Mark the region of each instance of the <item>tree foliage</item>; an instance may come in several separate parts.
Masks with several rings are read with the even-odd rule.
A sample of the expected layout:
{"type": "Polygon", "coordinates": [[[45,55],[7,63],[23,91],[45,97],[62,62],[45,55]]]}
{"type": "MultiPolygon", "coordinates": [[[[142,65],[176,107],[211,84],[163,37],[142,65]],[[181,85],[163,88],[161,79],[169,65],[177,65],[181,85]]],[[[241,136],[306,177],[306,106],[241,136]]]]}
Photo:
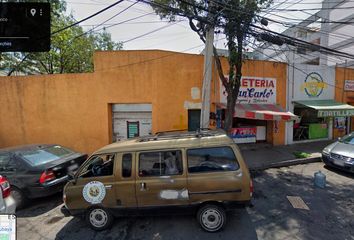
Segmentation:
{"type": "MultiPolygon", "coordinates": [[[[24,74],[43,74],[66,73],[77,73],[93,71],[93,54],[95,50],[118,50],[122,49],[122,43],[112,41],[110,33],[104,30],[97,33],[93,31],[86,33],[81,26],[77,25],[66,30],[60,32],[51,36],[51,47],[49,52],[31,53],[5,53],[1,54],[0,63],[0,72],[10,75],[15,71],[24,74]]],[[[51,1],[51,31],[52,33],[76,22],[72,14],[66,15],[66,1],[58,0],[51,1]]],[[[47,2],[38,0],[33,2],[47,2]]],[[[10,2],[17,2],[15,1],[7,1],[10,2]]]]}
{"type": "Polygon", "coordinates": [[[227,109],[225,119],[225,128],[228,132],[232,127],[233,117],[237,98],[239,91],[242,74],[242,66],[244,58],[244,51],[247,44],[247,40],[251,35],[251,27],[257,18],[257,14],[261,9],[269,6],[272,0],[213,0],[209,1],[205,0],[152,0],[152,6],[155,11],[160,17],[174,21],[180,17],[188,18],[191,29],[197,33],[203,42],[205,42],[205,38],[208,28],[215,27],[215,31],[225,34],[226,40],[226,45],[228,49],[228,61],[229,65],[228,72],[228,76],[225,76],[220,59],[214,47],[214,57],[216,64],[219,77],[227,92],[227,109]]]}

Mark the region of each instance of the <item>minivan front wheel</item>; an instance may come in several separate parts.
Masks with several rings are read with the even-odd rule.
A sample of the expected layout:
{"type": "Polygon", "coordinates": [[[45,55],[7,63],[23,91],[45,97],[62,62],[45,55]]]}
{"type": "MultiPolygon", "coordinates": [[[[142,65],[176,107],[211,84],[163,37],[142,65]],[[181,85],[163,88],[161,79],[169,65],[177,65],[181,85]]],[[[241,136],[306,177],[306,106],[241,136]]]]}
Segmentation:
{"type": "Polygon", "coordinates": [[[208,232],[216,232],[223,228],[225,226],[226,222],[226,217],[225,210],[221,207],[212,204],[208,204],[208,205],[203,206],[198,210],[197,217],[199,223],[204,230],[208,232]]]}
{"type": "Polygon", "coordinates": [[[113,217],[111,213],[105,209],[100,207],[96,207],[88,210],[86,214],[86,220],[88,224],[89,224],[91,228],[97,231],[101,231],[111,227],[111,226],[113,222],[113,217]]]}

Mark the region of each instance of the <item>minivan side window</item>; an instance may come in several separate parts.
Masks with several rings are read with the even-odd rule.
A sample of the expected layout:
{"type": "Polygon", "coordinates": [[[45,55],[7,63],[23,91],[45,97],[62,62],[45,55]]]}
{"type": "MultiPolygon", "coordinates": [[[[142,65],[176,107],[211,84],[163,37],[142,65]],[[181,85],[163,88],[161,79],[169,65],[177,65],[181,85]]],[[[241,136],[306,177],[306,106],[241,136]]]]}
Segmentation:
{"type": "Polygon", "coordinates": [[[91,177],[109,176],[113,175],[113,171],[115,154],[104,154],[100,155],[96,155],[91,157],[88,161],[89,161],[86,165],[81,171],[80,177],[86,178],[91,177]]]}
{"type": "Polygon", "coordinates": [[[144,152],[139,155],[139,176],[143,177],[150,176],[160,176],[179,175],[183,173],[182,160],[182,156],[181,151],[158,151],[154,152],[144,152]]]}
{"type": "Polygon", "coordinates": [[[122,158],[122,177],[127,178],[127,177],[131,177],[132,167],[132,154],[124,154],[122,158]]]}
{"type": "Polygon", "coordinates": [[[208,147],[210,148],[205,148],[191,149],[187,150],[188,164],[188,173],[207,172],[230,171],[234,171],[240,168],[232,148],[228,147],[208,147]]]}

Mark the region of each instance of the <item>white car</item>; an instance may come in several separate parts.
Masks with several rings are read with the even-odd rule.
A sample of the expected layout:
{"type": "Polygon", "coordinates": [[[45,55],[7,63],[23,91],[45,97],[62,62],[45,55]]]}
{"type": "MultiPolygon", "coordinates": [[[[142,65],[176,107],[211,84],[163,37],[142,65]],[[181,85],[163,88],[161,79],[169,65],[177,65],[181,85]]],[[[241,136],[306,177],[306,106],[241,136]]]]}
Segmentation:
{"type": "Polygon", "coordinates": [[[11,192],[10,185],[6,178],[0,175],[0,193],[1,191],[0,198],[0,213],[3,214],[14,214],[16,209],[16,204],[12,196],[11,197],[11,192]]]}

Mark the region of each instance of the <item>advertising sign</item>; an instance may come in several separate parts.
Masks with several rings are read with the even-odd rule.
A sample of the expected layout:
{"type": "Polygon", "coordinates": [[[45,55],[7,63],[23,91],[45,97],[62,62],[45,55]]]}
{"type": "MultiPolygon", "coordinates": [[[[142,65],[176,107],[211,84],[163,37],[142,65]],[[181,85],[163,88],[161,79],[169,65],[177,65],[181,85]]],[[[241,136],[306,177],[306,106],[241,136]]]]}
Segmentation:
{"type": "Polygon", "coordinates": [[[318,110],[318,117],[339,117],[354,116],[354,110],[350,109],[345,109],[343,110],[318,110]]]}
{"type": "MultiPolygon", "coordinates": [[[[254,104],[276,104],[276,79],[272,78],[247,77],[242,77],[241,82],[239,93],[237,100],[237,103],[254,104]]],[[[220,96],[220,102],[225,103],[227,102],[227,94],[223,85],[221,81],[220,82],[221,89],[220,96]]]]}
{"type": "Polygon", "coordinates": [[[319,100],[334,99],[335,73],[335,69],[332,67],[325,67],[299,64],[295,64],[293,69],[291,65],[289,71],[289,89],[291,90],[290,94],[293,96],[293,100],[319,100]]]}
{"type": "Polygon", "coordinates": [[[236,143],[247,143],[256,142],[256,138],[257,128],[255,127],[245,127],[241,128],[232,128],[231,131],[231,136],[236,143]]]}
{"type": "Polygon", "coordinates": [[[335,121],[334,119],[335,124],[335,128],[339,129],[343,129],[342,130],[346,128],[346,117],[335,117],[335,121]]]}
{"type": "Polygon", "coordinates": [[[346,91],[354,91],[354,80],[345,80],[344,89],[346,91]]]}

